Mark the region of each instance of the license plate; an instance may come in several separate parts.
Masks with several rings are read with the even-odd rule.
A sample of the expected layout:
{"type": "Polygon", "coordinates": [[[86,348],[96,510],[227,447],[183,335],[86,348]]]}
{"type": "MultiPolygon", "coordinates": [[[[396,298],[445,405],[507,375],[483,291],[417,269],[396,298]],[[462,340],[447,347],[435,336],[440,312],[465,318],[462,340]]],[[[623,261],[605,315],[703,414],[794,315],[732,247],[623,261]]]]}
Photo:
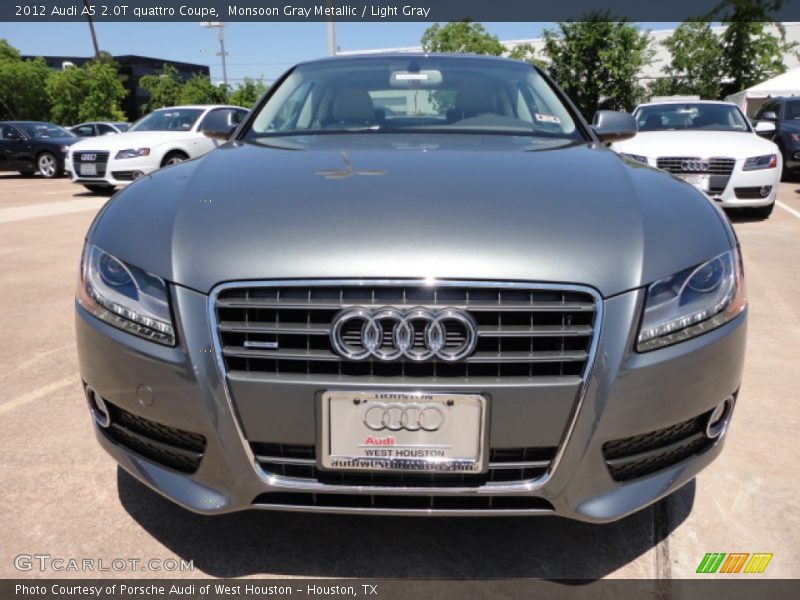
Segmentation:
{"type": "Polygon", "coordinates": [[[688,183],[694,186],[700,190],[707,193],[709,189],[710,177],[709,175],[697,174],[679,174],[678,177],[679,177],[688,183]]]}
{"type": "Polygon", "coordinates": [[[81,163],[79,166],[79,174],[86,176],[97,176],[97,169],[96,164],[92,163],[81,163]]]}
{"type": "Polygon", "coordinates": [[[482,473],[485,467],[486,427],[486,399],[478,394],[467,394],[341,391],[322,393],[320,461],[324,469],[357,471],[471,473],[482,473]]]}

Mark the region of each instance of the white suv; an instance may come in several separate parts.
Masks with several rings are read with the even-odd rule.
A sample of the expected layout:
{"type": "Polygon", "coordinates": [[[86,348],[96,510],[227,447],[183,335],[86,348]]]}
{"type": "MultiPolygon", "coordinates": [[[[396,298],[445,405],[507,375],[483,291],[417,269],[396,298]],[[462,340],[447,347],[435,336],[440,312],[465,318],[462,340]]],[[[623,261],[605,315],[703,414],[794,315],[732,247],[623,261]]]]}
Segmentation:
{"type": "Polygon", "coordinates": [[[162,167],[202,155],[224,142],[206,136],[201,132],[205,129],[222,130],[226,128],[232,129],[242,121],[249,111],[242,107],[222,105],[193,105],[164,108],[155,110],[138,121],[127,131],[111,136],[96,137],[84,140],[73,145],[65,163],[65,170],[71,173],[72,181],[83,185],[93,192],[111,191],[116,186],[126,185],[138,178],[162,167]]]}

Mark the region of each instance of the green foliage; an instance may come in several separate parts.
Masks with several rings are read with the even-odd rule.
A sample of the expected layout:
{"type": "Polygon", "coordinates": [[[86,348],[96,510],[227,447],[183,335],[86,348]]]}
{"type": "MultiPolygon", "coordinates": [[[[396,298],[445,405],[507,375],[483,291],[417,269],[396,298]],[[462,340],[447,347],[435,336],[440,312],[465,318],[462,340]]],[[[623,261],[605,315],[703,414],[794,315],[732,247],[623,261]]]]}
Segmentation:
{"type": "Polygon", "coordinates": [[[671,52],[671,62],[664,70],[665,78],[651,82],[650,91],[652,95],[697,95],[705,99],[718,99],[722,97],[723,61],[723,52],[719,39],[712,30],[708,22],[698,21],[690,21],[682,24],[662,43],[671,52]]]}
{"type": "Polygon", "coordinates": [[[548,68],[546,62],[535,57],[536,52],[534,47],[530,43],[517,44],[509,53],[508,57],[512,59],[525,61],[542,69],[548,68]]]}
{"type": "Polygon", "coordinates": [[[102,55],[98,59],[90,61],[82,67],[72,66],[60,71],[52,71],[47,79],[46,94],[50,104],[53,121],[66,125],[91,120],[123,120],[126,116],[119,105],[128,93],[123,85],[124,77],[119,74],[117,64],[107,55],[102,55]]]}
{"type": "Polygon", "coordinates": [[[594,12],[584,17],[585,21],[559,23],[559,31],[545,30],[544,35],[545,44],[544,53],[549,60],[548,72],[569,96],[587,119],[591,119],[597,109],[632,110],[645,94],[645,90],[638,80],[639,72],[653,57],[652,43],[649,34],[626,22],[609,21],[607,12],[594,12]]]}
{"type": "Polygon", "coordinates": [[[421,39],[421,45],[426,52],[445,53],[468,53],[492,55],[498,56],[504,53],[505,49],[496,36],[489,34],[481,24],[467,21],[453,22],[442,25],[435,23],[426,30],[421,39]]]}
{"type": "Polygon", "coordinates": [[[260,79],[254,79],[246,77],[229,96],[228,102],[233,105],[245,107],[252,107],[266,91],[269,87],[260,79]]]}
{"type": "Polygon", "coordinates": [[[13,119],[46,120],[50,119],[50,111],[45,90],[46,82],[51,72],[42,58],[27,60],[20,59],[19,53],[4,40],[0,40],[0,118],[13,119]]]}
{"type": "Polygon", "coordinates": [[[228,90],[222,86],[214,86],[208,77],[195,74],[181,85],[177,97],[177,104],[216,104],[225,103],[228,90]]]}
{"type": "Polygon", "coordinates": [[[179,103],[178,99],[182,83],[179,78],[177,69],[171,65],[165,64],[159,74],[155,75],[147,75],[140,78],[139,85],[149,96],[149,101],[142,106],[143,115],[156,109],[168,106],[173,106],[179,103]]]}
{"type": "Polygon", "coordinates": [[[783,61],[783,54],[793,49],[795,44],[786,42],[784,29],[781,24],[772,22],[771,14],[781,8],[784,0],[724,0],[712,14],[721,20],[726,27],[721,37],[724,73],[729,80],[723,87],[723,95],[735,93],[786,71],[786,67],[783,61]]]}

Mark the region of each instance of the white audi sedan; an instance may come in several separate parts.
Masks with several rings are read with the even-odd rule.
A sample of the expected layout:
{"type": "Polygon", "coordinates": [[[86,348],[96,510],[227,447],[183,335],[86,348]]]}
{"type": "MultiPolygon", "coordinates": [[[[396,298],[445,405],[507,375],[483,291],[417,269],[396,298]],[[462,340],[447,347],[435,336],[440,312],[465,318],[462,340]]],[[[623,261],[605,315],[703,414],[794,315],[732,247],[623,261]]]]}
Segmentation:
{"type": "MultiPolygon", "coordinates": [[[[748,120],[738,107],[730,103],[714,101],[686,101],[674,100],[643,104],[637,107],[634,112],[639,132],[634,138],[613,144],[612,148],[627,158],[665,170],[693,185],[705,193],[724,208],[745,207],[757,218],[769,218],[774,206],[782,169],[781,153],[775,144],[759,136],[748,120]]],[[[760,129],[771,125],[759,124],[759,133],[763,133],[760,129]]]]}
{"type": "Polygon", "coordinates": [[[175,164],[204,154],[224,142],[204,135],[202,130],[211,129],[217,131],[228,129],[232,132],[248,113],[247,109],[235,106],[219,105],[193,105],[158,109],[145,116],[131,126],[129,130],[114,135],[89,138],[73,145],[65,163],[65,170],[71,173],[72,181],[98,193],[112,190],[115,186],[123,186],[166,165],[175,164]]]}

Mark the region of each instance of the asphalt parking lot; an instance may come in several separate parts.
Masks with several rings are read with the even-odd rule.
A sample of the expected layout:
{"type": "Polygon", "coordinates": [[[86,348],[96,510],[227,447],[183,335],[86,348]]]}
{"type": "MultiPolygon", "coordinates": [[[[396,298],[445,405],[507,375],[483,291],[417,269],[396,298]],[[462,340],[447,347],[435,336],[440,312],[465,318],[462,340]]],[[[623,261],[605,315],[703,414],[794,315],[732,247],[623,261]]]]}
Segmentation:
{"type": "Polygon", "coordinates": [[[800,579],[800,478],[796,475],[800,447],[800,405],[795,386],[800,357],[800,183],[781,183],[778,205],[769,221],[750,221],[743,213],[730,215],[742,243],[750,305],[749,345],[744,382],[723,455],[693,483],[659,504],[609,526],[588,525],[556,518],[412,519],[287,514],[255,511],[213,518],[194,515],[171,504],[126,475],[97,445],[80,387],[73,335],[73,298],[83,237],[97,210],[108,200],[63,180],[46,180],[4,174],[0,176],[0,441],[0,577],[84,577],[93,573],[16,570],[15,556],[36,554],[82,559],[193,560],[194,572],[113,570],[101,576],[136,577],[260,576],[267,577],[564,578],[691,578],[706,552],[763,552],[775,554],[763,577],[800,579]]]}

